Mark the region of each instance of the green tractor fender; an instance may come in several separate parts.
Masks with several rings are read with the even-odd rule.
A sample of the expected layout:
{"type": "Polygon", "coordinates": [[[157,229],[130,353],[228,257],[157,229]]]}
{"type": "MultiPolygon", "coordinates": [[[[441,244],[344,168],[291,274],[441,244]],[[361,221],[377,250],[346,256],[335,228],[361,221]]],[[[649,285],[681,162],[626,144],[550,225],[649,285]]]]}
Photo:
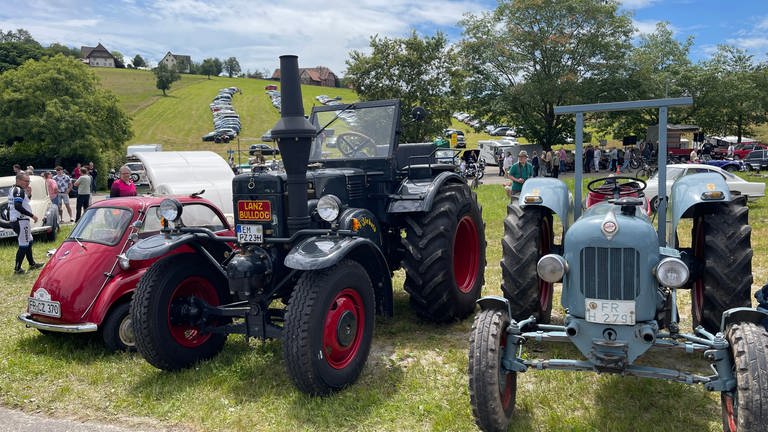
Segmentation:
{"type": "Polygon", "coordinates": [[[566,232],[572,222],[573,215],[571,211],[571,207],[572,198],[565,183],[559,180],[552,178],[542,178],[536,177],[525,180],[520,195],[519,204],[521,208],[532,206],[545,207],[555,213],[560,219],[563,225],[563,230],[566,232]]]}
{"type": "Polygon", "coordinates": [[[292,269],[306,271],[325,269],[334,265],[346,258],[354,260],[363,266],[368,274],[375,292],[377,313],[392,317],[393,311],[393,295],[391,279],[388,263],[380,248],[368,238],[351,236],[317,236],[306,238],[295,245],[288,253],[284,261],[285,266],[292,269]]]}
{"type": "Polygon", "coordinates": [[[671,228],[668,232],[668,244],[674,245],[674,237],[681,218],[693,216],[690,210],[699,205],[720,205],[732,201],[732,196],[726,182],[721,176],[715,173],[698,173],[684,176],[675,181],[671,189],[668,211],[670,215],[671,228]]]}
{"type": "Polygon", "coordinates": [[[430,211],[434,202],[438,192],[443,184],[450,183],[465,183],[465,181],[458,173],[447,171],[443,171],[434,178],[416,179],[407,178],[403,181],[395,194],[390,196],[391,199],[388,205],[387,212],[391,214],[421,212],[426,212],[430,211]]]}

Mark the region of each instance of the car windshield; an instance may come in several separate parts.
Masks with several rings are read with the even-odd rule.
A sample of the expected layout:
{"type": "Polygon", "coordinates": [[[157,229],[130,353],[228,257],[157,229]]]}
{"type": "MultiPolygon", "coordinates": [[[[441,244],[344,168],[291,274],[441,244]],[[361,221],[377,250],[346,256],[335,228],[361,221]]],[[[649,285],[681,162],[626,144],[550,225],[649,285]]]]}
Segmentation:
{"type": "Polygon", "coordinates": [[[318,131],[322,130],[313,141],[310,157],[312,161],[351,159],[384,158],[390,156],[395,140],[395,130],[397,110],[394,104],[371,106],[363,104],[337,105],[338,110],[314,110],[311,120],[318,131]]]}
{"type": "Polygon", "coordinates": [[[99,243],[112,246],[118,243],[122,237],[132,218],[132,213],[129,209],[108,207],[92,207],[87,210],[68,238],[82,242],[88,242],[99,243]]]}
{"type": "MultiPolygon", "coordinates": [[[[666,175],[667,174],[666,181],[673,181],[682,176],[685,171],[685,169],[677,167],[667,167],[666,175]]],[[[658,181],[658,172],[648,179],[649,181],[653,180],[658,181]]]]}

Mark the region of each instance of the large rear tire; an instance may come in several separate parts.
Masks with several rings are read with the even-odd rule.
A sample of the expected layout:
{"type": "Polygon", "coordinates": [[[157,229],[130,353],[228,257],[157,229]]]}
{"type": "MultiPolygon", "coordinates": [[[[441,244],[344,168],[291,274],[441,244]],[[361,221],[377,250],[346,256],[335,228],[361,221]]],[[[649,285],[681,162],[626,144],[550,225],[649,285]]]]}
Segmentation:
{"type": "Polygon", "coordinates": [[[507,216],[504,222],[504,236],[502,240],[503,255],[501,260],[502,276],[501,288],[511,307],[512,318],[519,322],[534,315],[539,323],[550,323],[552,308],[553,284],[539,278],[536,267],[539,259],[550,252],[554,240],[552,215],[548,209],[537,207],[521,208],[516,201],[507,205],[507,216]]]}
{"type": "Polygon", "coordinates": [[[507,335],[506,330],[510,322],[507,311],[491,309],[482,311],[475,317],[470,336],[469,361],[469,390],[473,416],[478,427],[484,431],[506,431],[515,407],[516,395],[517,373],[503,370],[502,361],[507,342],[507,335]]]}
{"type": "Polygon", "coordinates": [[[694,219],[692,234],[694,255],[701,264],[700,277],[693,281],[691,292],[692,297],[691,306],[693,329],[701,325],[708,331],[714,333],[720,331],[721,318],[724,311],[734,307],[751,306],[750,296],[753,279],[751,268],[751,261],[753,253],[751,246],[751,227],[748,222],[748,209],[745,198],[740,197],[717,209],[712,213],[699,216],[694,219]]]}
{"type": "Polygon", "coordinates": [[[753,323],[742,322],[731,325],[725,333],[730,346],[737,385],[735,391],[721,393],[721,401],[723,428],[724,432],[751,432],[764,431],[768,421],[768,331],[760,325],[753,323]]]}
{"type": "Polygon", "coordinates": [[[405,251],[403,263],[406,274],[404,288],[410,295],[410,303],[419,316],[433,322],[448,322],[462,319],[472,314],[484,283],[485,253],[486,244],[482,214],[476,195],[466,183],[442,184],[438,192],[431,211],[406,217],[406,236],[403,240],[405,251]]]}
{"type": "Polygon", "coordinates": [[[202,327],[213,326],[220,324],[201,314],[201,303],[216,306],[223,304],[228,297],[227,283],[224,277],[203,258],[195,254],[177,254],[160,260],[152,265],[142,277],[138,284],[131,303],[131,313],[137,350],[148,362],[157,368],[170,371],[188,367],[200,361],[212,358],[222,350],[227,337],[225,334],[205,332],[202,327]]]}
{"type": "Polygon", "coordinates": [[[367,359],[371,344],[375,320],[374,294],[371,281],[364,268],[357,261],[345,260],[330,268],[305,272],[299,279],[292,293],[285,316],[283,348],[285,362],[288,374],[300,390],[311,395],[325,395],[354,383],[359,376],[367,359]]]}

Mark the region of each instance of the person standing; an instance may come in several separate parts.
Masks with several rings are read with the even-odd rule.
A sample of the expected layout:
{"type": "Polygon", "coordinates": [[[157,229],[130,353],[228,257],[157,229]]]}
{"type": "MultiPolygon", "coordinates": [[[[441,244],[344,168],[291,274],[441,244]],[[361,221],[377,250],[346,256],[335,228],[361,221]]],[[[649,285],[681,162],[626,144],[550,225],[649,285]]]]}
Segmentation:
{"type": "Polygon", "coordinates": [[[695,149],[692,149],[689,156],[690,162],[691,163],[697,163],[699,162],[698,157],[698,155],[695,149]]]}
{"type": "Polygon", "coordinates": [[[58,208],[60,220],[63,220],[63,207],[66,207],[70,222],[74,221],[70,204],[69,193],[72,187],[72,179],[66,174],[61,166],[55,167],[56,174],[53,178],[57,185],[58,189],[58,208]]]}
{"type": "Polygon", "coordinates": [[[53,204],[58,208],[59,203],[58,194],[58,187],[55,181],[52,177],[52,173],[50,171],[46,171],[43,175],[46,185],[48,194],[52,204],[53,204]]]}
{"type": "Polygon", "coordinates": [[[539,175],[540,163],[540,159],[537,151],[534,151],[533,154],[531,163],[533,168],[533,177],[538,177],[539,175]]]}
{"type": "Polygon", "coordinates": [[[599,173],[599,166],[601,158],[601,151],[599,147],[595,147],[594,153],[593,154],[593,158],[595,173],[599,173]]]}
{"type": "Polygon", "coordinates": [[[30,224],[30,218],[36,223],[39,219],[32,213],[29,191],[30,176],[21,170],[16,176],[16,181],[14,186],[10,189],[8,198],[9,206],[9,218],[14,231],[17,235],[18,247],[16,255],[14,273],[17,274],[23,274],[26,272],[20,267],[25,257],[28,262],[30,270],[42,267],[42,264],[36,263],[32,255],[32,243],[33,241],[30,224]]]}
{"type": "Polygon", "coordinates": [[[735,152],[735,148],[733,144],[734,143],[729,143],[727,150],[726,158],[731,159],[734,157],[735,152]]]}
{"type": "Polygon", "coordinates": [[[525,150],[521,150],[518,154],[518,162],[511,165],[508,171],[508,176],[511,181],[508,191],[508,196],[513,197],[518,196],[522,190],[522,186],[526,180],[532,177],[533,173],[533,168],[531,164],[527,162],[528,155],[525,150]]]}
{"type": "Polygon", "coordinates": [[[561,147],[558,153],[559,163],[559,172],[566,172],[566,152],[563,145],[561,147]]]}
{"type": "Polygon", "coordinates": [[[131,170],[127,165],[123,165],[119,170],[119,178],[113,182],[110,192],[110,198],[120,197],[137,196],[135,185],[131,179],[131,170]]]}
{"type": "Polygon", "coordinates": [[[560,170],[560,169],[562,165],[560,157],[560,152],[558,151],[554,151],[553,153],[552,151],[551,172],[551,176],[554,178],[558,178],[560,170]]]}
{"type": "Polygon", "coordinates": [[[618,164],[618,151],[616,147],[612,147],[609,153],[609,157],[610,161],[609,170],[610,172],[614,172],[617,170],[618,164]]]}
{"type": "Polygon", "coordinates": [[[499,170],[499,176],[505,176],[505,172],[504,165],[505,157],[503,152],[499,151],[497,159],[499,170]]]}
{"type": "Polygon", "coordinates": [[[594,150],[592,146],[590,146],[592,145],[588,146],[585,152],[584,163],[584,172],[586,173],[590,173],[590,168],[592,165],[592,163],[594,155],[594,150]]]}
{"type": "Polygon", "coordinates": [[[510,152],[507,152],[504,159],[503,166],[504,172],[506,177],[508,175],[508,171],[510,167],[514,162],[514,158],[512,156],[510,152]]]}
{"type": "Polygon", "coordinates": [[[92,194],[96,192],[97,178],[97,170],[96,170],[93,162],[91,161],[88,166],[88,173],[91,178],[91,184],[90,193],[92,194]]]}
{"type": "Polygon", "coordinates": [[[85,167],[80,167],[80,176],[74,181],[74,186],[78,188],[76,206],[76,213],[75,222],[79,221],[82,213],[88,208],[90,201],[91,182],[92,180],[88,173],[88,169],[85,167]]]}

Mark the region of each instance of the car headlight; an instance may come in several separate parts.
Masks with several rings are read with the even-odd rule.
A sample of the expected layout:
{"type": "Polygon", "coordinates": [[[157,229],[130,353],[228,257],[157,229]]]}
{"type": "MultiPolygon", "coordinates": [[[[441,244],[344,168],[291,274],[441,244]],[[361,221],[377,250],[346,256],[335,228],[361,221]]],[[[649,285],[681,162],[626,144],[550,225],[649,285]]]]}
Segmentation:
{"type": "Polygon", "coordinates": [[[679,259],[670,257],[666,257],[660,261],[656,268],[656,277],[661,285],[672,288],[678,288],[683,286],[688,281],[689,275],[689,270],[685,263],[679,259]]]}
{"type": "Polygon", "coordinates": [[[330,195],[325,195],[318,200],[317,207],[317,211],[320,218],[327,222],[331,222],[335,221],[339,214],[341,209],[341,202],[339,198],[334,195],[328,194],[330,195]]]}
{"type": "Polygon", "coordinates": [[[567,263],[563,257],[556,254],[547,254],[539,259],[537,266],[537,272],[540,278],[545,281],[551,283],[559,282],[567,271],[567,263]]]}
{"type": "Polygon", "coordinates": [[[122,270],[128,270],[130,267],[130,261],[125,254],[121,254],[117,256],[119,265],[122,270]]]}
{"type": "Polygon", "coordinates": [[[182,213],[182,207],[181,203],[174,199],[164,199],[160,204],[157,211],[158,216],[163,218],[168,221],[175,222],[179,219],[182,213]]]}

